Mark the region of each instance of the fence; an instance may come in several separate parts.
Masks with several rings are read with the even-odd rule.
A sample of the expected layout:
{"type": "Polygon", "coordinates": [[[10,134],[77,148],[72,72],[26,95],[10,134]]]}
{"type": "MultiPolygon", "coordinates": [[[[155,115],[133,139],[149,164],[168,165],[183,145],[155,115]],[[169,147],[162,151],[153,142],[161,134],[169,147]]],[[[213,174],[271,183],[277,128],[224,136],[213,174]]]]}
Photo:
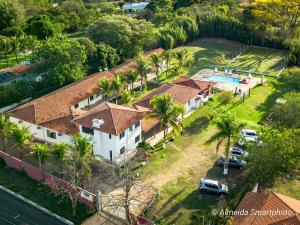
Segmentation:
{"type": "MultiPolygon", "coordinates": [[[[1,151],[0,152],[0,156],[5,162],[7,166],[14,169],[18,171],[25,171],[28,176],[37,181],[41,181],[43,180],[45,184],[47,184],[50,188],[55,187],[57,183],[63,187],[69,187],[72,185],[71,184],[64,180],[47,173],[40,171],[40,169],[20,160],[5,153],[1,151]]],[[[84,204],[88,206],[95,206],[96,200],[96,195],[85,190],[81,188],[77,187],[75,191],[79,192],[80,196],[78,198],[79,201],[84,204]]]]}

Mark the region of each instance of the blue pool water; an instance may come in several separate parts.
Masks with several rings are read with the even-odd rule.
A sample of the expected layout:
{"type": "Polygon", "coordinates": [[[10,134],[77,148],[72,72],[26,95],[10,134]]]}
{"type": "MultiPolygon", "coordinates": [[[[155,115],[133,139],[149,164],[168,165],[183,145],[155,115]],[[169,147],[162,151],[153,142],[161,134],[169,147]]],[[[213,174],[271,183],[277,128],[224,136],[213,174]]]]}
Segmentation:
{"type": "Polygon", "coordinates": [[[240,79],[238,78],[229,77],[220,75],[213,75],[208,77],[204,77],[200,80],[205,81],[209,81],[207,82],[212,81],[222,83],[228,83],[234,85],[239,85],[240,83],[240,79]]]}

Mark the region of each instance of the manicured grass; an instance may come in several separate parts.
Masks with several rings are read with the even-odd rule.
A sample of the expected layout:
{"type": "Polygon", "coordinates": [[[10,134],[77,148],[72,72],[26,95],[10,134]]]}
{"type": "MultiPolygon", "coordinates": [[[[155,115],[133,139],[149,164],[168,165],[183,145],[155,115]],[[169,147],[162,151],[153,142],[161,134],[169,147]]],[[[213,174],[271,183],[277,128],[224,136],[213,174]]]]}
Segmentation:
{"type": "Polygon", "coordinates": [[[44,185],[28,177],[25,173],[21,172],[6,167],[2,159],[0,159],[0,185],[1,185],[15,192],[45,208],[56,214],[65,218],[75,223],[75,224],[79,224],[88,217],[92,215],[92,210],[79,203],[78,202],[77,209],[77,215],[72,217],[72,212],[71,203],[69,199],[58,196],[51,194],[50,189],[44,185]]]}
{"type": "Polygon", "coordinates": [[[268,48],[251,47],[246,51],[245,51],[241,56],[234,60],[230,66],[237,69],[243,70],[247,70],[255,72],[265,72],[268,74],[275,75],[279,72],[283,65],[284,59],[286,56],[287,58],[287,52],[282,50],[279,50],[268,48]]]}
{"type": "MultiPolygon", "coordinates": [[[[222,175],[223,168],[216,166],[216,162],[222,153],[222,149],[216,154],[215,145],[208,146],[203,144],[216,130],[210,119],[210,115],[214,115],[222,110],[212,108],[218,105],[217,99],[208,105],[202,106],[184,121],[184,133],[180,136],[176,138],[172,144],[167,145],[166,149],[162,149],[154,153],[150,157],[149,162],[145,169],[154,178],[147,178],[146,180],[152,182],[160,191],[160,195],[157,201],[147,213],[147,216],[155,220],[157,224],[201,224],[203,217],[208,218],[210,214],[211,209],[219,209],[226,205],[226,199],[213,195],[205,195],[201,194],[197,191],[200,179],[205,177],[221,181],[229,186],[228,202],[230,209],[234,209],[246,191],[250,191],[254,184],[247,171],[244,172],[237,169],[229,169],[229,175],[227,178],[222,175]]],[[[259,86],[252,90],[251,96],[242,103],[234,107],[227,105],[228,112],[235,115],[240,122],[246,122],[249,127],[258,127],[260,122],[264,120],[275,101],[276,89],[271,81],[263,86],[259,86]]]]}

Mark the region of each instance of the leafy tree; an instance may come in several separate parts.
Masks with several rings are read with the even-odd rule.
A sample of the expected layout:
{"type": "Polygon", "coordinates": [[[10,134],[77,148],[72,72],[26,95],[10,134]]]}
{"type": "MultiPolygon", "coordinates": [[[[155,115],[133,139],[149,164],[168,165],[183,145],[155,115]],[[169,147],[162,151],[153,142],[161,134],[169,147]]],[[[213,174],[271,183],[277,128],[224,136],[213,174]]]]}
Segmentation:
{"type": "Polygon", "coordinates": [[[86,60],[86,54],[83,46],[76,40],[72,39],[68,39],[63,36],[57,36],[59,37],[50,38],[44,43],[37,47],[33,57],[38,66],[37,67],[37,71],[43,71],[43,78],[45,79],[45,83],[49,85],[64,85],[83,78],[85,74],[84,64],[86,60]]]}
{"type": "Polygon", "coordinates": [[[27,148],[32,146],[32,136],[28,129],[29,128],[24,127],[14,126],[11,133],[11,139],[13,140],[14,144],[14,146],[13,147],[17,149],[20,153],[20,156],[19,156],[21,160],[23,159],[22,155],[24,148],[27,148]]]}
{"type": "Polygon", "coordinates": [[[24,24],[25,23],[24,16],[25,15],[23,7],[20,5],[18,1],[14,0],[0,0],[0,32],[8,28],[15,27],[22,27],[24,24]]]}
{"type": "Polygon", "coordinates": [[[223,142],[225,142],[225,152],[226,160],[224,166],[224,175],[227,175],[228,164],[230,147],[236,142],[239,137],[240,130],[245,126],[245,124],[237,123],[234,117],[228,114],[224,115],[220,116],[222,117],[216,119],[214,122],[218,130],[217,132],[206,141],[206,144],[210,144],[216,142],[217,142],[217,151],[223,142]]]}
{"type": "Polygon", "coordinates": [[[155,118],[159,120],[162,128],[164,132],[164,146],[162,147],[165,147],[166,137],[166,135],[168,131],[168,127],[171,126],[176,134],[180,134],[180,127],[178,122],[178,118],[184,114],[184,107],[181,105],[174,103],[174,102],[171,95],[169,94],[165,94],[163,95],[154,97],[150,102],[153,108],[150,112],[148,116],[150,118],[155,118]]]}
{"type": "Polygon", "coordinates": [[[292,92],[285,94],[282,99],[282,102],[279,102],[274,106],[273,111],[272,117],[271,117],[275,123],[281,126],[288,128],[300,128],[300,93],[298,92],[292,92]]]}
{"type": "Polygon", "coordinates": [[[36,144],[35,146],[34,144],[32,151],[30,153],[34,158],[38,160],[40,171],[42,171],[42,166],[45,162],[46,159],[50,156],[50,152],[47,144],[36,144]]]}
{"type": "Polygon", "coordinates": [[[91,68],[96,69],[97,67],[97,71],[102,70],[106,70],[110,69],[114,67],[119,63],[120,59],[118,53],[117,55],[117,50],[113,48],[109,45],[107,44],[101,43],[98,45],[96,45],[96,49],[97,49],[96,53],[94,56],[94,61],[91,68]]]}
{"type": "Polygon", "coordinates": [[[55,26],[47,15],[40,15],[36,17],[29,20],[28,23],[26,30],[26,32],[27,34],[36,36],[38,40],[44,40],[50,37],[53,37],[57,31],[56,30],[55,26]]]}
{"type": "Polygon", "coordinates": [[[229,104],[231,101],[232,103],[233,97],[233,93],[230,91],[223,91],[219,94],[218,99],[221,105],[222,104],[226,105],[229,104]]]}
{"type": "Polygon", "coordinates": [[[151,63],[154,68],[154,70],[156,77],[156,81],[158,78],[158,77],[160,70],[162,59],[160,55],[158,54],[152,54],[150,57],[150,59],[151,63]]]}
{"type": "Polygon", "coordinates": [[[26,57],[27,51],[32,50],[35,48],[36,44],[36,38],[34,36],[22,35],[21,37],[20,35],[19,42],[19,50],[22,51],[24,56],[26,62],[26,57]]]}
{"type": "Polygon", "coordinates": [[[123,60],[126,57],[132,57],[145,48],[153,45],[156,41],[156,32],[154,26],[149,22],[141,20],[134,19],[130,17],[122,15],[108,15],[100,17],[100,19],[88,28],[88,32],[94,42],[98,43],[103,42],[118,50],[118,53],[123,60]]]}
{"type": "Polygon", "coordinates": [[[256,0],[250,5],[253,7],[252,12],[257,19],[266,23],[271,26],[276,27],[281,35],[282,39],[286,39],[291,33],[300,23],[300,2],[292,0],[276,0],[278,1],[270,0],[256,0]]]}
{"type": "Polygon", "coordinates": [[[299,158],[300,154],[299,137],[300,133],[296,130],[278,130],[270,128],[265,128],[261,136],[261,140],[263,144],[259,145],[254,145],[250,146],[250,157],[251,163],[249,168],[257,179],[260,184],[268,185],[272,183],[275,179],[281,176],[292,176],[297,173],[297,171],[299,168],[299,158]]]}
{"type": "Polygon", "coordinates": [[[61,177],[62,179],[63,172],[63,168],[65,163],[66,157],[67,152],[70,150],[70,146],[66,143],[53,143],[52,145],[52,149],[51,153],[55,159],[58,163],[60,168],[61,177]]]}
{"type": "Polygon", "coordinates": [[[6,62],[7,67],[9,65],[8,60],[8,56],[13,50],[12,40],[6,37],[2,36],[0,36],[0,50],[1,54],[3,54],[5,58],[6,62]]]}

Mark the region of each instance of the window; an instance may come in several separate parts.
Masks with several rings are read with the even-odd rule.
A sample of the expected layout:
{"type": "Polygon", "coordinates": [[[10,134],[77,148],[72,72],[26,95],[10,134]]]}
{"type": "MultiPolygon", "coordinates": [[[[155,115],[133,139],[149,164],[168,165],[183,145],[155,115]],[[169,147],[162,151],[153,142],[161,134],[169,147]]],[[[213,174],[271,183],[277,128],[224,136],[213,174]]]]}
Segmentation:
{"type": "Polygon", "coordinates": [[[219,188],[215,185],[211,184],[206,184],[205,186],[210,188],[217,189],[219,188]]]}
{"type": "Polygon", "coordinates": [[[110,133],[109,135],[109,139],[113,138],[112,137],[110,133]]]}
{"type": "Polygon", "coordinates": [[[135,128],[138,128],[140,126],[140,122],[139,120],[136,124],[135,122],[135,128]]]}
{"type": "Polygon", "coordinates": [[[123,154],[125,151],[125,146],[120,149],[120,154],[123,154]]]}
{"type": "Polygon", "coordinates": [[[132,132],[133,128],[132,129],[132,125],[129,129],[130,132],[132,132]]]}
{"type": "Polygon", "coordinates": [[[138,135],[137,137],[136,135],[135,142],[136,143],[140,141],[140,135],[138,135]]]}
{"type": "Polygon", "coordinates": [[[91,102],[94,98],[94,96],[90,96],[89,99],[91,102]]]}
{"type": "Polygon", "coordinates": [[[189,100],[188,102],[188,106],[190,106],[191,102],[189,100]]]}
{"type": "Polygon", "coordinates": [[[75,108],[79,108],[79,104],[75,104],[74,107],[75,108]]]}
{"type": "Polygon", "coordinates": [[[124,138],[125,136],[125,132],[124,132],[119,135],[120,139],[124,138]]]}
{"type": "Polygon", "coordinates": [[[56,139],[56,132],[53,132],[49,130],[47,130],[47,136],[53,139],[56,139]]]}
{"type": "Polygon", "coordinates": [[[93,129],[82,126],[82,132],[86,134],[93,135],[94,135],[94,130],[93,129]]]}

